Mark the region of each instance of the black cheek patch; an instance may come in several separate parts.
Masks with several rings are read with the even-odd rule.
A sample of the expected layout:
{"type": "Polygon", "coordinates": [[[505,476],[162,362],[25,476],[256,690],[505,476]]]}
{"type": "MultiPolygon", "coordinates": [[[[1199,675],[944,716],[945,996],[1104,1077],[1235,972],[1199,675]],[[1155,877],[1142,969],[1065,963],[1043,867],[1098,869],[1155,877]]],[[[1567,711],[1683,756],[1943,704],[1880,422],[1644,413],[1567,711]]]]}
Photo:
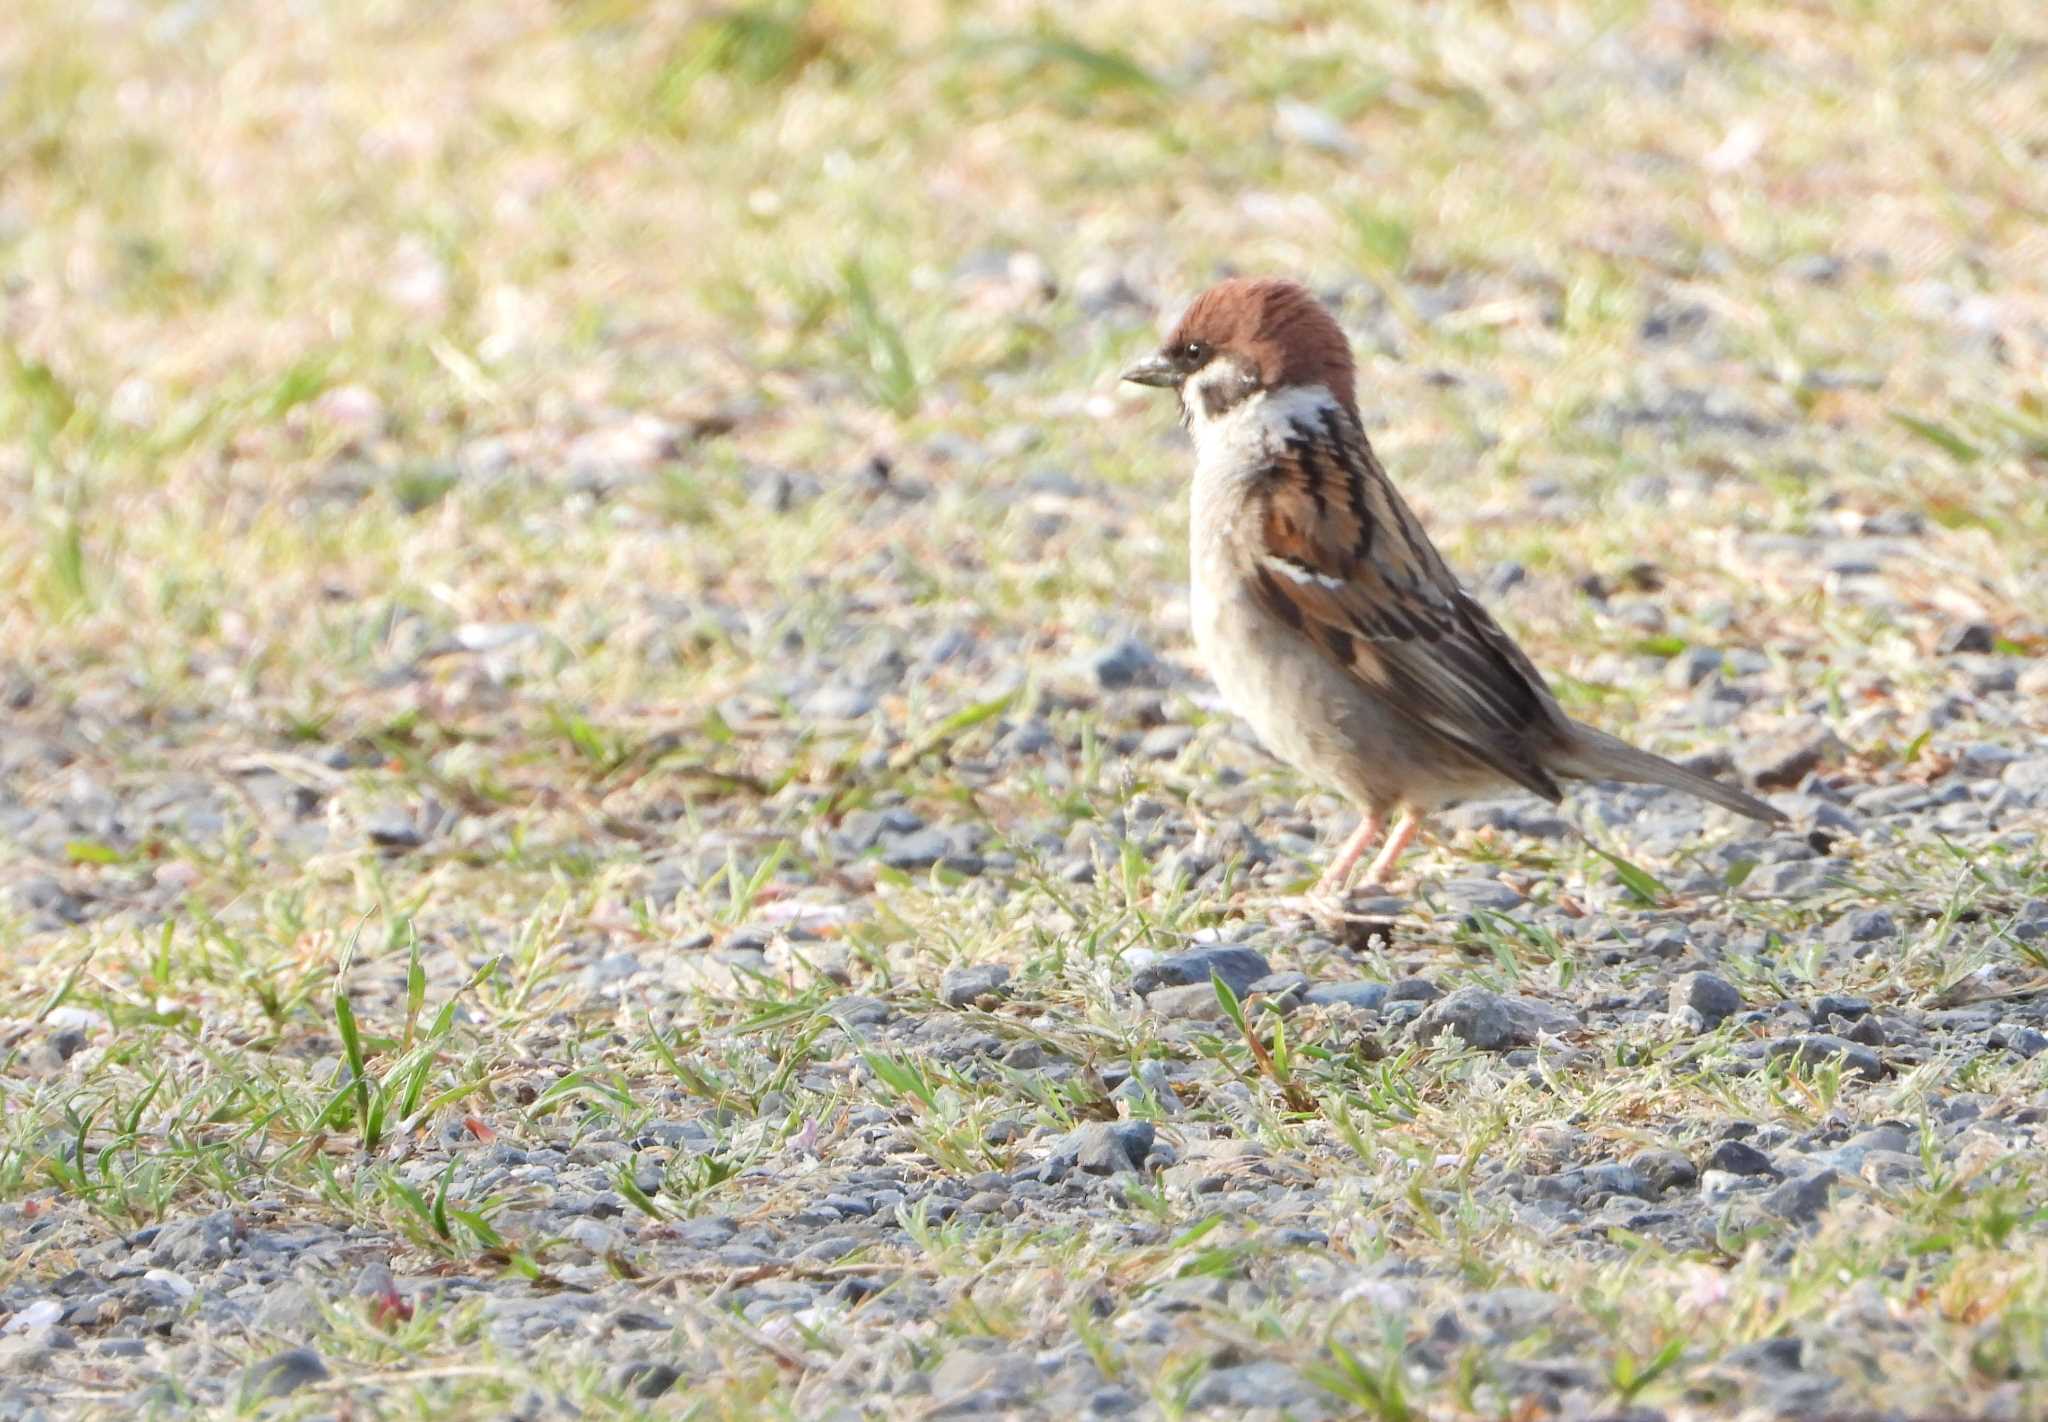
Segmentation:
{"type": "Polygon", "coordinates": [[[1206,417],[1212,420],[1220,417],[1259,389],[1257,377],[1249,372],[1241,372],[1235,380],[1211,382],[1200,387],[1200,397],[1206,417]]]}

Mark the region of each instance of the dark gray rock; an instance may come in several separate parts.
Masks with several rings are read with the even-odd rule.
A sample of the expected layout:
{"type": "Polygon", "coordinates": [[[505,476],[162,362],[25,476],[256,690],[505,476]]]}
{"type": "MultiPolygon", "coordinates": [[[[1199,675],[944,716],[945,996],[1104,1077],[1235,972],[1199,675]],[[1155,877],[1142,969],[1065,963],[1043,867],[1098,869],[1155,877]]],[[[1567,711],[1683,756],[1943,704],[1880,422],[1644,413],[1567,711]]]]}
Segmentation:
{"type": "Polygon", "coordinates": [[[1785,1336],[1767,1339],[1730,1350],[1724,1357],[1723,1361],[1734,1366],[1754,1371],[1770,1373],[1797,1372],[1803,1367],[1803,1341],[1797,1337],[1785,1336]]]}
{"type": "Polygon", "coordinates": [[[619,1365],[612,1373],[612,1384],[615,1391],[643,1399],[657,1398],[670,1391],[681,1378],[681,1372],[671,1364],[641,1360],[632,1360],[619,1365]]]}
{"type": "Polygon", "coordinates": [[[300,1388],[327,1380],[332,1374],[314,1349],[301,1347],[284,1351],[249,1366],[243,1374],[242,1389],[244,1395],[253,1398],[273,1398],[286,1396],[300,1388]]]}
{"type": "Polygon", "coordinates": [[[1794,1055],[1804,1064],[1817,1064],[1839,1057],[1843,1059],[1844,1069],[1869,1081],[1883,1080],[1887,1072],[1877,1052],[1867,1047],[1830,1034],[1815,1033],[1752,1044],[1771,1058],[1794,1055]]]}
{"type": "Polygon", "coordinates": [[[884,865],[905,872],[917,872],[939,867],[967,875],[979,874],[986,866],[985,859],[964,847],[957,835],[939,827],[927,827],[905,833],[885,834],[881,837],[879,858],[884,865]]]}
{"type": "Polygon", "coordinates": [[[1309,987],[1303,997],[1307,1004],[1319,1006],[1335,1005],[1377,1011],[1389,998],[1390,984],[1362,980],[1342,983],[1319,983],[1309,987]]]}
{"type": "Polygon", "coordinates": [[[887,1002],[871,996],[849,994],[828,1002],[823,1009],[826,1014],[845,1026],[875,1026],[887,1021],[893,1014],[893,1010],[887,1002]]]}
{"type": "Polygon", "coordinates": [[[1522,997],[1506,997],[1476,986],[1463,987],[1426,1007],[1413,1023],[1412,1034],[1426,1042],[1447,1031],[1478,1051],[1501,1051],[1534,1044],[1541,1036],[1575,1031],[1580,1023],[1574,1015],[1549,1004],[1522,997]]]}
{"type": "Polygon", "coordinates": [[[1657,1193],[1690,1187],[1698,1181],[1698,1171],[1693,1162],[1682,1152],[1669,1149],[1654,1148],[1638,1153],[1630,1163],[1639,1176],[1657,1193]]]}
{"type": "Polygon", "coordinates": [[[1095,1176],[1141,1171],[1156,1141],[1156,1130],[1149,1122],[1097,1122],[1081,1128],[1066,1139],[1055,1153],[1056,1158],[1064,1156],[1071,1160],[1071,1167],[1095,1176]]]}
{"type": "Polygon", "coordinates": [[[1817,719],[1810,719],[1775,735],[1747,744],[1737,755],[1737,764],[1743,775],[1755,786],[1765,789],[1788,789],[1794,787],[1810,773],[1824,766],[1840,764],[1848,750],[1834,732],[1817,719]]]}
{"type": "Polygon", "coordinates": [[[1811,1013],[1812,1020],[1816,1026],[1827,1026],[1831,1020],[1838,1018],[1853,1022],[1868,1016],[1873,1006],[1867,998],[1838,995],[1823,995],[1815,1000],[1811,1013]]]}
{"type": "Polygon", "coordinates": [[[1539,839],[1559,838],[1569,834],[1572,826],[1549,804],[1533,796],[1522,796],[1508,799],[1476,801],[1452,807],[1441,814],[1440,819],[1448,827],[1468,832],[1484,829],[1520,834],[1539,839]]]}
{"type": "Polygon", "coordinates": [[[373,846],[395,853],[418,848],[425,843],[426,837],[422,828],[403,812],[383,812],[372,817],[364,825],[365,836],[373,846]]]}
{"type": "Polygon", "coordinates": [[[1768,1192],[1763,1199],[1763,1207],[1766,1212],[1789,1223],[1806,1224],[1816,1220],[1827,1205],[1840,1178],[1836,1170],[1828,1168],[1785,1182],[1768,1192]]]}
{"type": "Polygon", "coordinates": [[[1266,958],[1252,949],[1235,945],[1207,945],[1175,953],[1139,969],[1132,977],[1133,990],[1144,996],[1160,988],[1209,983],[1213,973],[1241,997],[1253,983],[1267,976],[1272,970],[1266,958]]]}
{"type": "Polygon", "coordinates": [[[1893,939],[1899,937],[1899,928],[1892,914],[1885,909],[1863,909],[1846,913],[1829,926],[1826,937],[1832,943],[1861,943],[1893,939]]]}
{"type": "Polygon", "coordinates": [[[1675,1015],[1687,1012],[1695,1014],[1703,1027],[1710,1029],[1742,1009],[1743,1003],[1739,991],[1723,978],[1708,972],[1697,971],[1680,975],[1669,988],[1669,1010],[1675,1015]]]}
{"type": "Polygon", "coordinates": [[[1389,987],[1387,1002],[1431,1002],[1442,996],[1441,989],[1434,983],[1421,977],[1410,977],[1397,980],[1389,987]]]}
{"type": "Polygon", "coordinates": [[[1212,1370],[1196,1385],[1189,1404],[1196,1410],[1220,1410],[1231,1416],[1256,1410],[1298,1415],[1305,1410],[1324,1411],[1329,1396],[1302,1378],[1293,1369],[1277,1361],[1260,1360],[1212,1370]]]}
{"type": "Polygon", "coordinates": [[[1443,882],[1440,891],[1447,904],[1455,911],[1466,913],[1482,910],[1505,912],[1522,904],[1523,896],[1511,887],[1496,880],[1480,879],[1456,879],[1443,882]]]}
{"type": "Polygon", "coordinates": [[[2003,783],[2025,797],[2030,803],[2038,805],[2048,798],[2048,757],[2033,757],[2016,761],[2006,767],[2002,776],[2003,783]]]}
{"type": "Polygon", "coordinates": [[[180,1269],[204,1268],[220,1263],[232,1254],[237,1233],[237,1220],[231,1211],[219,1211],[202,1217],[171,1222],[157,1234],[151,1256],[153,1263],[159,1268],[180,1269]]]}
{"type": "Polygon", "coordinates": [[[1140,1406],[1141,1399],[1138,1394],[1119,1386],[1109,1386],[1096,1389],[1089,1394],[1085,1406],[1087,1415],[1095,1417],[1110,1417],[1121,1416],[1134,1411],[1140,1406]]]}
{"type": "Polygon", "coordinates": [[[1939,655],[1978,654],[1993,652],[1998,631],[1990,624],[1982,622],[1969,622],[1954,625],[1944,632],[1937,643],[1936,650],[1939,655]]]}
{"type": "Polygon", "coordinates": [[[1138,687],[1164,687],[1170,679],[1169,670],[1151,650],[1135,638],[1128,638],[1102,651],[1092,659],[1091,667],[1097,683],[1102,689],[1112,691],[1138,687]]]}
{"type": "Polygon", "coordinates": [[[1721,670],[1725,661],[1722,652],[1716,649],[1694,645],[1688,647],[1667,661],[1664,673],[1666,687],[1676,690],[1690,689],[1721,670]]]}
{"type": "Polygon", "coordinates": [[[1277,997],[1302,994],[1310,989],[1311,981],[1306,974],[1293,970],[1282,970],[1271,973],[1249,984],[1246,990],[1247,994],[1271,997],[1277,997]]]}
{"type": "Polygon", "coordinates": [[[1011,971],[1008,966],[1000,964],[978,964],[952,969],[945,973],[940,984],[939,999],[949,1007],[965,1008],[985,1000],[1008,996],[1011,971]]]}
{"type": "Polygon", "coordinates": [[[1781,1173],[1766,1153],[1742,1140],[1729,1139],[1719,1142],[1709,1154],[1706,1161],[1707,1168],[1738,1176],[1775,1176],[1781,1173]]]}

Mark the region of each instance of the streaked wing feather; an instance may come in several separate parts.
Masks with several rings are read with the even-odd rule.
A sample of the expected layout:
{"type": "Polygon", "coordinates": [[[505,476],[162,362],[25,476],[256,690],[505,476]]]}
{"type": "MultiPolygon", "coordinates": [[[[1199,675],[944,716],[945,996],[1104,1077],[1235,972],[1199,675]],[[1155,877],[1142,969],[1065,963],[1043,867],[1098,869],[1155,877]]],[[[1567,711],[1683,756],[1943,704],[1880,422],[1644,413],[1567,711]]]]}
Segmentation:
{"type": "Polygon", "coordinates": [[[1272,459],[1253,496],[1247,537],[1261,600],[1368,686],[1474,757],[1547,799],[1559,799],[1558,786],[1530,752],[1531,744],[1558,726],[1559,713],[1540,674],[1489,614],[1464,592],[1372,456],[1367,440],[1348,415],[1331,409],[1317,428],[1299,428],[1272,459]]]}

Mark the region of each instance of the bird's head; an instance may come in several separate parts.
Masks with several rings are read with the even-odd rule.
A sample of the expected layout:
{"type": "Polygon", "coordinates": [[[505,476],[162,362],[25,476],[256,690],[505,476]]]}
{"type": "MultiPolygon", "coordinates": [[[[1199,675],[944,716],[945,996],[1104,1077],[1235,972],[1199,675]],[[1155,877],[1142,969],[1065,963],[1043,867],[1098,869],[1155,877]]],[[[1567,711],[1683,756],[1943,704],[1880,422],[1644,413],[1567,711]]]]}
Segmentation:
{"type": "Polygon", "coordinates": [[[1121,373],[1123,380],[1177,391],[1184,419],[1196,433],[1225,419],[1254,399],[1296,390],[1306,395],[1322,392],[1348,409],[1355,409],[1355,370],[1348,342],[1332,316],[1305,287],[1287,280],[1234,278],[1210,287],[1191,303],[1161,348],[1121,373]]]}

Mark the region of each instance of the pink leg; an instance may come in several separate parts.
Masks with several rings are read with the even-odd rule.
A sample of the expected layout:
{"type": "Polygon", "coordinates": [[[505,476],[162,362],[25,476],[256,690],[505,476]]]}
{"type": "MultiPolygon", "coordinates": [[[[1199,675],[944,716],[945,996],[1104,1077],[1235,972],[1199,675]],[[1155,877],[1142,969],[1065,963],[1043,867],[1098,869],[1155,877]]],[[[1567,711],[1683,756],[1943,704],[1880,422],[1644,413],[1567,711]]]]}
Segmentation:
{"type": "Polygon", "coordinates": [[[1368,870],[1367,880],[1368,884],[1382,884],[1394,868],[1401,855],[1417,836],[1421,827],[1421,816],[1411,809],[1403,809],[1395,822],[1392,832],[1368,870]]]}
{"type": "Polygon", "coordinates": [[[1383,829],[1383,821],[1377,813],[1366,812],[1355,830],[1343,844],[1313,890],[1312,895],[1319,898],[1341,898],[1356,865],[1383,829]]]}

